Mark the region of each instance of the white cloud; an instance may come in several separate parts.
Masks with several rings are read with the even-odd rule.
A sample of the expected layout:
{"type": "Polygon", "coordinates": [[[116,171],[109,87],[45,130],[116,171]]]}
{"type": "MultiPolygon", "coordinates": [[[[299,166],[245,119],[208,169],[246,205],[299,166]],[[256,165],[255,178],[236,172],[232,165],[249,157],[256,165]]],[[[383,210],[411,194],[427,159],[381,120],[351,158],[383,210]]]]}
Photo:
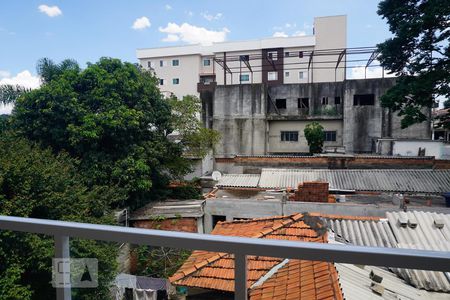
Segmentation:
{"type": "MultiPolygon", "coordinates": [[[[351,68],[350,70],[349,79],[364,79],[365,77],[365,67],[361,66],[362,67],[351,68]]],[[[378,67],[368,67],[367,69],[366,78],[381,78],[383,75],[382,67],[376,66],[378,67]]],[[[393,74],[388,74],[388,71],[385,70],[384,75],[384,77],[395,77],[395,75],[393,74]]]]}
{"type": "Polygon", "coordinates": [[[216,13],[215,15],[211,14],[210,14],[207,12],[203,12],[202,11],[201,16],[204,18],[209,21],[218,20],[222,18],[223,14],[221,13],[216,13]]]}
{"type": "Polygon", "coordinates": [[[206,45],[216,42],[222,42],[226,40],[226,35],[230,32],[226,27],[219,31],[209,30],[203,27],[199,27],[186,23],[179,25],[175,23],[168,23],[165,28],[160,27],[159,31],[168,35],[162,40],[171,42],[180,40],[187,43],[194,44],[198,43],[206,45]]]}
{"type": "Polygon", "coordinates": [[[190,17],[191,17],[195,14],[191,11],[187,11],[186,14],[190,17]]]}
{"type": "Polygon", "coordinates": [[[180,39],[178,35],[174,34],[169,34],[161,41],[168,42],[175,42],[180,40],[178,39],[180,39]]]}
{"type": "MultiPolygon", "coordinates": [[[[40,78],[37,76],[33,76],[30,71],[26,70],[19,73],[15,76],[13,78],[9,72],[0,70],[0,85],[7,85],[5,84],[14,85],[19,85],[27,88],[34,89],[40,87],[40,78]]],[[[13,105],[0,105],[0,114],[10,114],[13,108],[13,105]]]]}
{"type": "Polygon", "coordinates": [[[141,30],[150,27],[151,25],[150,21],[147,17],[143,16],[144,17],[138,18],[136,19],[131,27],[135,30],[141,30]]]}
{"type": "Polygon", "coordinates": [[[51,17],[55,17],[63,14],[62,13],[62,12],[58,6],[49,6],[44,4],[38,6],[39,11],[46,14],[47,16],[51,17]]]}
{"type": "Polygon", "coordinates": [[[274,37],[288,37],[288,36],[285,32],[279,31],[278,31],[274,33],[273,36],[274,37]]]}
{"type": "Polygon", "coordinates": [[[11,74],[7,71],[1,70],[0,71],[0,79],[4,78],[5,77],[10,77],[11,74]]]}
{"type": "Polygon", "coordinates": [[[165,7],[166,10],[171,10],[172,8],[172,6],[168,4],[166,4],[165,7]]]}
{"type": "Polygon", "coordinates": [[[297,31],[295,32],[294,32],[292,36],[305,36],[306,34],[306,32],[304,31],[297,31]]]}
{"type": "Polygon", "coordinates": [[[40,85],[40,78],[37,76],[33,76],[30,71],[26,70],[24,70],[13,77],[8,73],[10,72],[2,71],[3,75],[8,75],[6,76],[2,76],[5,78],[0,79],[0,85],[8,84],[13,85],[19,85],[28,88],[35,89],[33,88],[38,88],[40,85]]]}

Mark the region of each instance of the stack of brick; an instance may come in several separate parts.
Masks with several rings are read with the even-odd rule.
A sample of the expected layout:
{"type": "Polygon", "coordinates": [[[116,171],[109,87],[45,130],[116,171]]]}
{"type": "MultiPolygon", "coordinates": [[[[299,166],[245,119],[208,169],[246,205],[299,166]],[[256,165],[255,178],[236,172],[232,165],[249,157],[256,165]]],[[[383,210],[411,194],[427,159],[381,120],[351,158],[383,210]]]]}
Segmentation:
{"type": "Polygon", "coordinates": [[[296,190],[292,199],[293,201],[312,202],[321,202],[325,203],[329,202],[329,184],[326,182],[318,182],[305,182],[298,185],[297,192],[296,190]]]}

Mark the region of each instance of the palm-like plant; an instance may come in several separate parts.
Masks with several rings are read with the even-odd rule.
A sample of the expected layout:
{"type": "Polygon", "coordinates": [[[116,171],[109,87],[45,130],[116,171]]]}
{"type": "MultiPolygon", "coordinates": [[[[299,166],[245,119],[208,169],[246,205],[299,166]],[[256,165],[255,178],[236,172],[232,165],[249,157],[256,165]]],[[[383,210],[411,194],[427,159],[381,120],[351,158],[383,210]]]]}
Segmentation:
{"type": "MultiPolygon", "coordinates": [[[[55,79],[66,71],[71,70],[78,72],[80,68],[78,64],[75,60],[71,59],[66,59],[62,61],[58,64],[54,63],[51,59],[47,58],[43,58],[37,61],[37,74],[41,77],[42,84],[46,84],[55,79]]],[[[32,90],[31,89],[18,85],[8,85],[0,85],[0,103],[7,105],[8,104],[12,104],[22,95],[32,90]]]]}

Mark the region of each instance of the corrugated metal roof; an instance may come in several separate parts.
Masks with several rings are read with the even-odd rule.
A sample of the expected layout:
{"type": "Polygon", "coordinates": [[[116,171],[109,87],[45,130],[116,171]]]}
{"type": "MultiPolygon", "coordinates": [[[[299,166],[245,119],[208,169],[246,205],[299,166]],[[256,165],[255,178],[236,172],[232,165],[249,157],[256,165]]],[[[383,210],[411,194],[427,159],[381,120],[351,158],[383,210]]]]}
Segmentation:
{"type": "Polygon", "coordinates": [[[260,179],[260,175],[258,174],[230,174],[226,175],[223,175],[221,179],[219,181],[217,185],[219,187],[240,187],[253,188],[257,188],[260,179]]]}
{"type": "Polygon", "coordinates": [[[388,299],[396,300],[403,299],[415,299],[420,300],[424,299],[437,300],[449,299],[449,294],[445,293],[428,292],[428,291],[417,289],[407,283],[393,273],[378,267],[366,266],[362,268],[356,265],[336,263],[335,266],[339,275],[339,280],[345,300],[388,299]],[[372,281],[369,276],[371,271],[380,276],[383,277],[381,284],[385,289],[382,296],[374,293],[371,289],[371,285],[372,281]]]}
{"type": "MultiPolygon", "coordinates": [[[[414,211],[409,212],[387,212],[387,219],[375,220],[349,220],[343,219],[323,218],[335,235],[335,240],[362,246],[407,248],[440,251],[450,251],[450,215],[437,213],[414,211]],[[444,226],[440,229],[434,225],[435,220],[439,220],[444,226]],[[401,219],[406,227],[401,226],[399,219],[401,219]],[[410,224],[416,224],[416,227],[407,225],[409,221],[410,224]]],[[[433,291],[439,291],[450,292],[450,284],[444,272],[403,269],[393,269],[393,271],[407,282],[418,288],[433,291]]]]}
{"type": "Polygon", "coordinates": [[[330,183],[330,189],[346,190],[369,191],[404,192],[429,193],[440,193],[450,191],[450,170],[434,170],[412,169],[405,170],[387,169],[341,170],[313,169],[262,169],[261,177],[259,181],[259,187],[264,188],[296,188],[299,183],[307,181],[325,181],[330,183]]]}
{"type": "Polygon", "coordinates": [[[130,220],[147,220],[153,217],[158,216],[162,216],[167,218],[182,217],[193,217],[198,218],[204,215],[203,205],[206,200],[191,200],[179,201],[167,200],[162,202],[152,202],[141,208],[133,212],[130,217],[130,220]]]}
{"type": "MultiPolygon", "coordinates": [[[[397,241],[397,247],[402,248],[408,248],[441,251],[450,251],[450,215],[427,212],[412,211],[410,212],[388,212],[387,215],[388,220],[397,241]],[[414,229],[409,226],[402,227],[399,222],[399,218],[418,224],[414,229]],[[437,228],[434,224],[435,220],[441,220],[444,225],[441,229],[437,228]]],[[[402,269],[397,271],[403,278],[415,286],[429,290],[442,291],[450,292],[450,283],[445,274],[441,272],[437,272],[417,270],[402,269]]]]}
{"type": "Polygon", "coordinates": [[[316,154],[312,156],[310,155],[276,155],[278,154],[270,155],[236,155],[235,157],[240,158],[238,157],[245,158],[303,158],[326,157],[349,158],[379,159],[399,159],[412,160],[410,159],[419,160],[432,160],[436,158],[433,156],[399,156],[377,155],[372,155],[350,154],[345,154],[327,153],[324,154],[316,154]]]}

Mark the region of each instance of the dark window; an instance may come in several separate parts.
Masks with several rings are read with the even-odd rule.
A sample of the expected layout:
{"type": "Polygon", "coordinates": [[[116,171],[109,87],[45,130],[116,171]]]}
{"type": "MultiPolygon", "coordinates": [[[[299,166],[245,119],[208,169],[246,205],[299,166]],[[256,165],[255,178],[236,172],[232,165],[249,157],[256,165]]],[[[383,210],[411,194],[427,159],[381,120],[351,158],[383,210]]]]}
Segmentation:
{"type": "Polygon", "coordinates": [[[298,98],[298,108],[309,108],[309,98],[305,97],[307,98],[298,98]]]}
{"type": "Polygon", "coordinates": [[[281,141],[288,141],[297,142],[298,140],[298,131],[281,131],[281,141]]]}
{"type": "Polygon", "coordinates": [[[164,79],[160,79],[159,82],[160,80],[160,85],[164,85],[164,79]]]}
{"type": "Polygon", "coordinates": [[[299,51],[299,58],[303,58],[303,51],[299,51]]]}
{"type": "Polygon", "coordinates": [[[179,60],[178,59],[174,59],[173,61],[172,59],[172,66],[179,66],[179,60]]]}
{"type": "Polygon", "coordinates": [[[174,85],[180,84],[178,83],[180,82],[179,78],[173,78],[172,82],[173,82],[174,85]]]}
{"type": "Polygon", "coordinates": [[[289,57],[290,56],[290,52],[285,52],[285,57],[289,57]]]}
{"type": "Polygon", "coordinates": [[[324,131],[324,141],[327,142],[335,142],[336,140],[336,131],[324,131]]]}
{"type": "Polygon", "coordinates": [[[220,215],[212,215],[212,224],[213,228],[215,227],[218,222],[222,222],[226,221],[226,216],[220,215]]]}
{"type": "Polygon", "coordinates": [[[148,68],[152,68],[152,63],[153,62],[149,61],[147,63],[148,68]]]}
{"type": "Polygon", "coordinates": [[[276,107],[279,109],[286,109],[286,99],[276,99],[276,107]]]}
{"type": "Polygon", "coordinates": [[[374,105],[375,103],[375,99],[374,94],[364,94],[356,95],[355,93],[354,98],[354,106],[361,105],[374,105]]]}
{"type": "Polygon", "coordinates": [[[328,105],[328,97],[322,97],[322,105],[328,105]]]}
{"type": "Polygon", "coordinates": [[[240,60],[243,61],[247,61],[248,63],[249,59],[249,55],[240,55],[240,60]]]}
{"type": "Polygon", "coordinates": [[[163,67],[164,65],[164,61],[162,60],[160,60],[160,67],[163,67]]]}
{"type": "Polygon", "coordinates": [[[335,102],[336,106],[337,104],[341,104],[341,97],[337,96],[335,98],[335,102]]]}
{"type": "Polygon", "coordinates": [[[209,59],[204,59],[203,61],[203,65],[206,66],[210,66],[211,62],[211,60],[209,59]]]}

